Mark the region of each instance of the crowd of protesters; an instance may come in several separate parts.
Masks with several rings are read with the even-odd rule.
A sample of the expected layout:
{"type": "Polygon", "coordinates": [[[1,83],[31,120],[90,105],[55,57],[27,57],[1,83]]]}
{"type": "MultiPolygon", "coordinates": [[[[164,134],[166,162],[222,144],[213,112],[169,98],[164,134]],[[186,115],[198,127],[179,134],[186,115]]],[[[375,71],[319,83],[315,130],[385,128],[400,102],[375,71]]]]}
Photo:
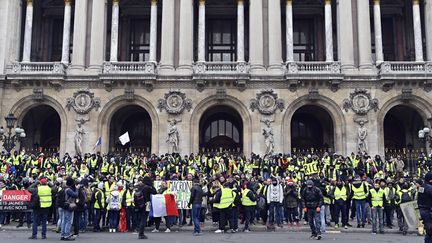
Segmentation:
{"type": "Polygon", "coordinates": [[[201,226],[208,220],[219,227],[214,233],[250,231],[251,225],[264,224],[269,231],[284,227],[299,227],[302,223],[311,225],[312,238],[319,240],[327,227],[344,228],[352,227],[363,228],[368,224],[372,224],[372,233],[384,233],[385,228],[397,227],[405,235],[408,228],[401,211],[399,205],[416,199],[425,175],[430,171],[432,160],[423,154],[418,159],[415,173],[409,173],[400,157],[383,158],[379,156],[371,157],[366,154],[352,154],[346,157],[338,154],[304,154],[300,155],[278,154],[263,157],[253,154],[246,156],[220,152],[187,155],[183,157],[178,154],[152,155],[137,154],[117,155],[86,154],[72,157],[67,153],[62,157],[55,153],[51,155],[18,153],[1,153],[0,158],[0,190],[27,190],[32,193],[31,212],[0,212],[0,226],[18,220],[18,227],[26,226],[33,229],[31,239],[36,239],[38,225],[42,225],[42,238],[46,238],[47,221],[56,226],[62,240],[69,241],[86,230],[115,232],[120,231],[138,232],[139,239],[145,239],[144,227],[153,227],[153,232],[159,232],[161,223],[165,224],[165,232],[169,233],[174,225],[194,225],[194,235],[201,235],[201,226]],[[151,195],[171,193],[165,181],[184,180],[193,182],[189,204],[190,209],[179,209],[179,217],[149,218],[149,204],[151,195]],[[154,180],[162,181],[159,188],[154,187],[154,180]]]}

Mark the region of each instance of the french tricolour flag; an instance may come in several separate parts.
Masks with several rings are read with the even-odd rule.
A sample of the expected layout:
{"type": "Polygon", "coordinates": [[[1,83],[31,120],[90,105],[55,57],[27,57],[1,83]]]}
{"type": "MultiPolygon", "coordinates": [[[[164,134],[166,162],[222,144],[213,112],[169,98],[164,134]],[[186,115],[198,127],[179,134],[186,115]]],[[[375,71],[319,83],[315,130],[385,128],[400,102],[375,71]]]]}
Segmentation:
{"type": "Polygon", "coordinates": [[[101,137],[99,137],[95,144],[93,148],[93,151],[95,151],[97,147],[101,145],[102,141],[101,137]]]}
{"type": "Polygon", "coordinates": [[[151,196],[151,202],[152,208],[151,206],[150,216],[155,217],[174,216],[179,217],[177,205],[175,200],[175,196],[172,194],[157,194],[151,196]]]}

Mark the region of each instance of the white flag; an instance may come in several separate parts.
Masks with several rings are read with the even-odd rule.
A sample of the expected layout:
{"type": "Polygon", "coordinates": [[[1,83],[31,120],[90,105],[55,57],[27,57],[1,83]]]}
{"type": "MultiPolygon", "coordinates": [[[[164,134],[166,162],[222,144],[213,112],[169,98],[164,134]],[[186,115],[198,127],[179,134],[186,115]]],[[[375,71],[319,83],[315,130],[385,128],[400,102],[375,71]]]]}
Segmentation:
{"type": "Polygon", "coordinates": [[[119,139],[122,145],[124,145],[129,142],[130,142],[129,134],[127,131],[126,133],[120,136],[119,139]]]}

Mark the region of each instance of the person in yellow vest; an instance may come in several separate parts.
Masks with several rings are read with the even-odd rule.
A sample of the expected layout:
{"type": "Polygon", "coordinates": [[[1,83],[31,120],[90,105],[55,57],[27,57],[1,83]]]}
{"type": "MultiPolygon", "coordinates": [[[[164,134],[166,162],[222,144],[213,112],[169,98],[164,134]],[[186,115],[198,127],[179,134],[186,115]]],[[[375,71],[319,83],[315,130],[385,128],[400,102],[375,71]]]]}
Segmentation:
{"type": "Polygon", "coordinates": [[[366,221],[366,201],[368,193],[368,188],[365,182],[361,181],[360,177],[356,177],[351,187],[351,190],[352,200],[355,206],[356,210],[357,224],[357,228],[361,228],[360,227],[364,228],[366,221]]]}
{"type": "Polygon", "coordinates": [[[335,209],[335,228],[339,228],[339,217],[340,213],[342,216],[341,223],[342,221],[342,226],[346,229],[348,229],[348,217],[347,204],[347,200],[349,197],[349,191],[342,181],[338,180],[336,183],[336,185],[333,190],[334,201],[335,209]]]}
{"type": "Polygon", "coordinates": [[[371,210],[372,218],[372,233],[375,234],[377,233],[377,226],[379,230],[379,233],[384,233],[383,211],[384,201],[385,195],[384,190],[380,188],[380,184],[378,182],[374,183],[374,188],[370,190],[368,198],[370,199],[371,210]]]}
{"type": "Polygon", "coordinates": [[[109,232],[114,234],[117,230],[119,223],[120,211],[122,206],[121,204],[122,200],[122,196],[120,191],[118,189],[117,185],[114,184],[114,186],[107,199],[107,206],[109,222],[109,232]]]}
{"type": "Polygon", "coordinates": [[[254,215],[256,204],[257,206],[257,198],[256,194],[253,190],[253,184],[247,183],[246,183],[243,188],[242,192],[241,193],[241,201],[244,211],[245,220],[244,223],[244,227],[243,232],[250,232],[250,229],[249,224],[253,222],[254,215]]]}
{"type": "Polygon", "coordinates": [[[94,211],[93,232],[100,232],[101,230],[100,225],[101,217],[104,217],[105,213],[105,205],[106,201],[104,191],[103,193],[104,188],[104,184],[103,182],[99,182],[96,189],[95,189],[93,197],[94,202],[93,207],[94,211]]]}
{"type": "Polygon", "coordinates": [[[128,232],[134,232],[137,227],[136,222],[137,222],[137,218],[135,212],[134,196],[135,192],[132,183],[128,183],[127,187],[123,195],[124,206],[126,207],[126,225],[128,232]]]}
{"type": "Polygon", "coordinates": [[[225,227],[227,223],[227,219],[229,221],[229,225],[232,233],[233,232],[234,233],[232,218],[232,206],[234,202],[235,197],[234,192],[228,187],[230,186],[228,182],[226,182],[223,186],[215,195],[213,202],[213,207],[218,209],[219,211],[219,229],[214,232],[217,233],[221,233],[225,232],[225,227]]]}
{"type": "Polygon", "coordinates": [[[408,182],[404,182],[400,191],[398,191],[398,195],[397,208],[397,214],[399,230],[400,231],[405,235],[406,235],[408,230],[408,226],[407,222],[404,217],[400,207],[401,202],[402,203],[406,203],[414,200],[414,193],[412,192],[410,188],[410,184],[408,182]]]}
{"type": "Polygon", "coordinates": [[[116,185],[115,179],[112,175],[110,178],[109,176],[108,182],[107,180],[104,184],[105,194],[105,198],[108,199],[108,196],[109,198],[111,192],[116,185]]]}
{"type": "Polygon", "coordinates": [[[34,184],[30,186],[29,191],[32,192],[32,196],[39,198],[39,203],[34,205],[33,212],[32,234],[29,239],[37,239],[37,232],[38,224],[40,223],[42,227],[42,239],[46,239],[47,223],[49,211],[52,205],[52,194],[51,189],[48,185],[48,178],[41,178],[39,182],[34,184]]]}

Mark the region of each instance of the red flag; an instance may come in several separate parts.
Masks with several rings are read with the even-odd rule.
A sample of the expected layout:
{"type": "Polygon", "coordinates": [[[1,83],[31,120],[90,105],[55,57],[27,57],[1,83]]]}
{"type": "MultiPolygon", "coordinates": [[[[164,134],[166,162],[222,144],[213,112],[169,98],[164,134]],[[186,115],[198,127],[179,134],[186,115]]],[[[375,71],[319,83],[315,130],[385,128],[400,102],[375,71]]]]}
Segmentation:
{"type": "Polygon", "coordinates": [[[174,216],[178,217],[179,216],[178,211],[177,205],[175,200],[175,196],[172,194],[165,194],[165,200],[166,206],[167,216],[174,216]]]}

